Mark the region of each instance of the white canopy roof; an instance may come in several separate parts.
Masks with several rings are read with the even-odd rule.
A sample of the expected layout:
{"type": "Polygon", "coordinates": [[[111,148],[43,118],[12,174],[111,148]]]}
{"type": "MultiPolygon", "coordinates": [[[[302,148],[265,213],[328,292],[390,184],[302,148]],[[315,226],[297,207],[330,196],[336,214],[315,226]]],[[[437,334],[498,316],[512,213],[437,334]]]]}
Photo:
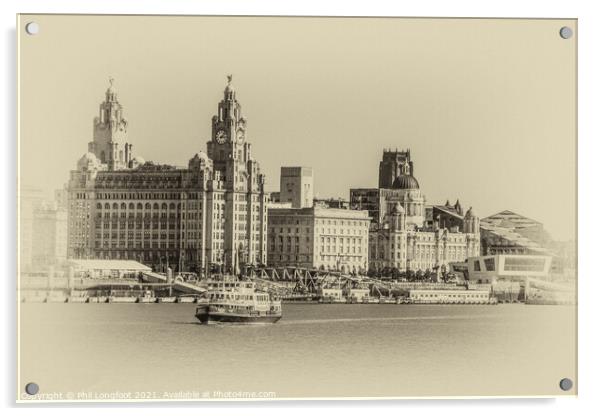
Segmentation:
{"type": "Polygon", "coordinates": [[[70,259],[69,262],[74,268],[88,270],[123,270],[146,271],[152,271],[151,267],[145,265],[133,260],[114,260],[92,259],[70,259]]]}

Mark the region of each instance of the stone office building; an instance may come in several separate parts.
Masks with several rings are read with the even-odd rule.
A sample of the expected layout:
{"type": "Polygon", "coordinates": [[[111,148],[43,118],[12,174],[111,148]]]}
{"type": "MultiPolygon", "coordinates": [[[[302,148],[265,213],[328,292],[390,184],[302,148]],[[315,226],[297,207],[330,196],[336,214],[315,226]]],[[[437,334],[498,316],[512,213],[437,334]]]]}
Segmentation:
{"type": "Polygon", "coordinates": [[[349,273],[366,272],[368,265],[368,235],[370,219],[367,211],[358,211],[315,206],[310,208],[268,209],[268,266],[275,267],[292,266],[326,270],[338,270],[349,273]]]}
{"type": "Polygon", "coordinates": [[[424,227],[408,226],[404,208],[399,202],[391,213],[387,214],[384,221],[380,224],[371,228],[370,237],[370,270],[379,271],[386,269],[431,271],[439,272],[443,269],[448,270],[448,263],[453,262],[463,261],[469,257],[480,254],[479,227],[479,219],[473,214],[472,209],[467,211],[462,228],[454,227],[450,229],[446,228],[440,228],[437,221],[433,227],[424,227]]]}
{"type": "Polygon", "coordinates": [[[212,264],[233,271],[244,263],[266,263],[267,200],[264,188],[265,179],[256,160],[251,156],[251,145],[247,140],[247,121],[243,115],[229,76],[222,100],[218,106],[218,113],[212,119],[212,138],[207,144],[207,153],[200,151],[189,160],[187,168],[153,163],[133,155],[132,145],[127,138],[128,125],[112,82],[100,107],[100,115],[95,119],[93,141],[88,144],[88,151],[77,163],[77,169],[71,171],[68,192],[69,258],[132,259],[159,268],[167,266],[184,271],[200,271],[212,264]]]}

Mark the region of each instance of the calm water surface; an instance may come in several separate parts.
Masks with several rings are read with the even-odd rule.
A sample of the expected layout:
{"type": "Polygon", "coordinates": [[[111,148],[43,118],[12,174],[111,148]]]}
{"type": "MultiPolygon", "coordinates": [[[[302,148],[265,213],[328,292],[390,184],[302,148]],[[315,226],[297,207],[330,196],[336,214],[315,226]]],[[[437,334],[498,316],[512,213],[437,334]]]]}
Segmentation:
{"type": "Polygon", "coordinates": [[[195,305],[177,304],[21,304],[21,381],[36,381],[44,392],[92,391],[97,392],[152,392],[162,398],[165,393],[219,391],[274,392],[276,397],[323,396],[382,396],[536,394],[559,394],[558,381],[564,377],[576,378],[575,307],[557,306],[502,305],[494,306],[446,305],[345,305],[284,304],[284,319],[275,325],[257,326],[201,326],[194,317],[195,305]]]}

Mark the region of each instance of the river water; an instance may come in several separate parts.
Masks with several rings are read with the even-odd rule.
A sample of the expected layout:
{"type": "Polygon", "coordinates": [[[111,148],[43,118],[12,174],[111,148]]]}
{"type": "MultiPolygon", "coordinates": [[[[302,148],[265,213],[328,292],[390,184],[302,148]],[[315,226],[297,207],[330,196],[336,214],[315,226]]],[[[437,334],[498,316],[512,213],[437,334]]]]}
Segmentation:
{"type": "Polygon", "coordinates": [[[66,399],[131,398],[219,398],[228,395],[251,395],[281,398],[310,397],[369,397],[442,395],[485,396],[502,395],[564,395],[557,387],[562,377],[576,378],[576,308],[572,306],[545,306],[506,304],[494,306],[472,305],[406,305],[284,304],[284,318],[275,325],[255,326],[233,325],[202,326],[194,318],[195,305],[179,304],[35,304],[20,304],[20,383],[37,382],[41,393],[62,393],[66,399]]]}

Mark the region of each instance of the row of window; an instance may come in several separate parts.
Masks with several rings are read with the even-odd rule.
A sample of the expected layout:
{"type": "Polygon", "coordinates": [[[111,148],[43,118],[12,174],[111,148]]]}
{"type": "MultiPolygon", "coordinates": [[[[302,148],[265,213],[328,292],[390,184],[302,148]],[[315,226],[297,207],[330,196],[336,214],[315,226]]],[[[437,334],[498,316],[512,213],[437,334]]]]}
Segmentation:
{"type": "MultiPolygon", "coordinates": [[[[180,223],[171,222],[167,224],[164,222],[160,223],[154,222],[153,223],[147,222],[142,223],[140,222],[128,222],[126,228],[126,223],[124,222],[119,223],[115,222],[112,223],[108,222],[101,223],[96,221],[95,226],[96,229],[149,229],[168,229],[180,229],[180,223]]],[[[197,228],[193,223],[187,227],[190,228],[197,228]]]]}
{"type": "MultiPolygon", "coordinates": [[[[135,193],[96,193],[96,200],[109,200],[114,199],[118,200],[122,199],[139,200],[154,200],[152,199],[166,200],[195,199],[201,199],[202,193],[193,192],[189,193],[143,193],[137,192],[135,193]]],[[[217,194],[214,194],[214,199],[217,194]]]]}
{"type": "MultiPolygon", "coordinates": [[[[169,213],[169,215],[165,212],[157,212],[151,213],[147,212],[143,214],[144,213],[139,212],[135,214],[132,212],[127,213],[125,212],[118,213],[116,212],[108,213],[110,212],[101,213],[103,212],[97,212],[97,218],[99,219],[103,218],[108,219],[113,218],[127,218],[131,219],[135,218],[139,220],[143,218],[147,219],[151,218],[155,219],[160,218],[168,218],[172,219],[181,218],[181,216],[174,213],[169,213]]],[[[188,215],[184,216],[184,218],[193,219],[198,219],[196,213],[187,213],[188,215]]]]}
{"type": "Polygon", "coordinates": [[[140,203],[135,204],[131,202],[127,205],[124,201],[120,204],[116,203],[111,204],[106,202],[105,204],[99,203],[96,204],[96,208],[100,210],[105,209],[130,209],[130,210],[137,209],[171,209],[169,210],[181,209],[181,203],[162,203],[160,206],[159,203],[154,203],[152,204],[148,202],[144,204],[140,203]]]}
{"type": "Polygon", "coordinates": [[[323,253],[331,253],[329,252],[336,253],[360,253],[363,251],[361,247],[352,246],[348,246],[344,247],[343,246],[339,246],[338,251],[336,250],[336,246],[332,245],[334,246],[321,246],[319,250],[323,253]]]}
{"type": "Polygon", "coordinates": [[[177,248],[176,242],[164,242],[166,241],[158,242],[155,241],[151,242],[147,241],[141,242],[140,241],[134,242],[130,242],[126,243],[125,241],[115,242],[111,242],[105,241],[101,242],[96,240],[95,244],[95,248],[123,248],[121,249],[130,248],[134,248],[138,249],[145,248],[149,249],[164,248],[177,248]]]}
{"type": "Polygon", "coordinates": [[[446,294],[432,293],[412,293],[411,296],[413,298],[462,298],[460,299],[469,298],[474,298],[485,299],[489,298],[489,294],[452,294],[444,293],[446,294]]]}
{"type": "MultiPolygon", "coordinates": [[[[152,233],[145,231],[144,233],[140,232],[133,233],[135,232],[129,231],[127,235],[128,240],[137,239],[142,239],[144,236],[144,239],[168,239],[176,239],[179,233],[152,233]]],[[[107,239],[116,239],[118,238],[122,240],[126,239],[126,232],[117,233],[113,232],[113,233],[104,232],[106,233],[95,233],[97,240],[102,238],[107,239]]],[[[196,233],[190,232],[188,234],[196,239],[196,233]]]]}
{"type": "Polygon", "coordinates": [[[270,218],[270,224],[287,225],[312,225],[315,223],[317,225],[348,226],[355,227],[366,227],[368,219],[364,220],[346,220],[324,219],[318,219],[314,220],[313,217],[307,218],[300,218],[288,217],[274,216],[270,218]]]}
{"type": "Polygon", "coordinates": [[[310,255],[286,255],[278,254],[270,253],[272,254],[268,254],[268,258],[273,261],[282,261],[291,262],[291,261],[298,262],[302,261],[301,262],[305,261],[308,262],[312,260],[310,255]]]}

